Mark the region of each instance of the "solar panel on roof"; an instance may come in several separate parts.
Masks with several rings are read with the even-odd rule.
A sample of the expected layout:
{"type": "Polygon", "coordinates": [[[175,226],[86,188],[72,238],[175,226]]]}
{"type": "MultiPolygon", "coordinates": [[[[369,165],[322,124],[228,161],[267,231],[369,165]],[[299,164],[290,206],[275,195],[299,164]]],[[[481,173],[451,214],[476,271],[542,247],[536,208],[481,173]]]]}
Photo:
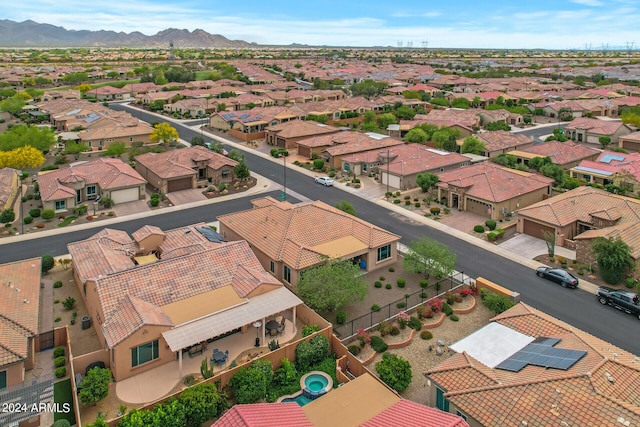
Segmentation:
{"type": "Polygon", "coordinates": [[[92,113],[84,120],[87,123],[91,123],[95,121],[101,117],[98,114],[92,113]]]}
{"type": "Polygon", "coordinates": [[[552,347],[560,341],[560,339],[553,338],[540,337],[517,352],[495,367],[495,368],[516,372],[522,369],[527,365],[533,365],[548,368],[567,370],[579,360],[586,355],[586,351],[558,348],[552,347]]]}
{"type": "Polygon", "coordinates": [[[603,163],[611,163],[611,161],[624,161],[625,157],[621,155],[613,154],[605,154],[599,161],[603,163]]]}
{"type": "Polygon", "coordinates": [[[82,110],[80,109],[75,109],[65,114],[68,116],[73,115],[74,115],[80,112],[82,110]]]}
{"type": "Polygon", "coordinates": [[[218,233],[212,229],[211,228],[201,227],[196,227],[196,230],[202,234],[205,238],[211,242],[218,243],[225,242],[226,240],[218,233]]]}

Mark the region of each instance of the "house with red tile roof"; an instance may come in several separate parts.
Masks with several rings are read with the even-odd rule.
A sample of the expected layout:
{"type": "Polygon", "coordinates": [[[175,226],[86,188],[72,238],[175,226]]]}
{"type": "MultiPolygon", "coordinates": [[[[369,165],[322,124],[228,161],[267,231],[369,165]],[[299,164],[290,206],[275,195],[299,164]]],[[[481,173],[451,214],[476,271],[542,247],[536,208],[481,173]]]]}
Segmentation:
{"type": "Polygon", "coordinates": [[[617,146],[619,137],[632,133],[635,130],[623,123],[618,121],[602,120],[590,118],[582,117],[573,120],[565,126],[566,136],[575,141],[599,144],[599,137],[606,136],[611,138],[611,143],[617,146]]]}
{"type": "Polygon", "coordinates": [[[349,155],[342,158],[342,170],[347,170],[356,175],[373,174],[378,177],[378,182],[394,190],[416,188],[417,175],[425,172],[438,173],[468,165],[470,161],[468,157],[459,154],[436,149],[419,144],[404,144],[402,145],[395,145],[386,149],[370,150],[349,155]]]}
{"type": "Polygon", "coordinates": [[[507,168],[489,162],[476,164],[437,174],[440,181],[436,184],[437,192],[437,199],[442,201],[452,208],[472,212],[496,220],[504,219],[517,209],[539,202],[551,194],[552,179],[533,173],[519,171],[507,168]]]}
{"type": "Polygon", "coordinates": [[[495,316],[490,324],[448,347],[456,353],[445,361],[423,374],[429,379],[428,404],[447,412],[462,414],[471,427],[495,426],[539,426],[556,425],[579,426],[602,426],[635,425],[640,423],[640,410],[635,387],[640,381],[640,367],[636,356],[523,303],[495,316]]]}
{"type": "Polygon", "coordinates": [[[195,346],[200,346],[200,352],[207,341],[231,334],[249,334],[254,338],[257,330],[251,325],[258,320],[264,325],[266,319],[279,313],[296,323],[296,308],[303,302],[264,269],[246,241],[227,242],[205,223],[165,231],[153,226],[145,226],[131,235],[119,230],[104,229],[87,239],[69,244],[68,249],[73,261],[74,277],[95,328],[98,340],[105,351],[104,358],[117,381],[177,360],[182,379],[182,354],[195,346]]]}
{"type": "Polygon", "coordinates": [[[618,145],[621,149],[622,148],[631,152],[640,152],[640,130],[620,137],[618,145]]]}
{"type": "Polygon", "coordinates": [[[210,427],[336,427],[386,427],[400,425],[407,427],[466,427],[470,426],[461,417],[404,399],[391,390],[386,385],[369,373],[365,373],[301,407],[296,402],[263,403],[244,405],[235,405],[210,427]]]}
{"type": "MultiPolygon", "coordinates": [[[[346,131],[352,134],[347,136],[348,142],[342,143],[336,143],[332,137],[333,144],[325,148],[321,151],[321,156],[330,168],[341,168],[343,164],[342,159],[348,156],[369,151],[377,151],[404,144],[402,141],[380,134],[369,132],[370,133],[352,132],[346,131]]],[[[298,144],[300,145],[305,142],[302,141],[298,144]]],[[[344,136],[342,133],[336,135],[344,136]]]]}
{"type": "Polygon", "coordinates": [[[161,153],[146,153],[136,157],[135,170],[154,187],[163,193],[168,193],[195,188],[199,185],[216,185],[232,182],[235,178],[234,167],[239,163],[234,160],[210,150],[202,146],[193,146],[161,153]]]}
{"type": "Polygon", "coordinates": [[[341,131],[339,128],[313,121],[295,120],[290,121],[267,127],[265,139],[268,144],[283,148],[290,149],[296,148],[296,143],[299,141],[321,135],[334,134],[341,131]]]}
{"type": "Polygon", "coordinates": [[[501,154],[517,149],[527,148],[528,147],[533,146],[533,138],[521,133],[514,133],[502,130],[490,131],[478,133],[476,136],[485,146],[485,151],[483,155],[490,158],[495,157],[501,154]]]}
{"type": "Polygon", "coordinates": [[[585,145],[574,143],[570,141],[564,142],[550,141],[543,144],[530,146],[519,150],[510,151],[508,154],[515,156],[518,162],[527,165],[530,160],[537,157],[549,157],[553,163],[561,166],[567,171],[573,167],[577,166],[582,160],[594,160],[600,155],[600,151],[585,145]]]}
{"type": "Polygon", "coordinates": [[[64,214],[83,204],[96,202],[99,198],[109,198],[116,204],[145,199],[145,186],[147,181],[130,166],[119,159],[109,158],[100,158],[95,160],[75,163],[66,168],[38,173],[39,190],[44,209],[52,209],[58,214],[64,214]]]}
{"type": "Polygon", "coordinates": [[[39,309],[41,269],[41,257],[30,259],[0,265],[0,390],[19,384],[25,380],[25,372],[33,369],[35,365],[35,353],[39,347],[37,340],[39,332],[39,319],[40,313],[39,309]]]}
{"type": "Polygon", "coordinates": [[[570,176],[589,183],[604,185],[612,184],[625,189],[625,191],[634,194],[640,194],[640,153],[623,153],[608,151],[602,151],[595,160],[583,160],[576,166],[570,169],[570,176]]]}
{"type": "Polygon", "coordinates": [[[99,101],[122,100],[131,98],[131,92],[125,89],[121,89],[106,85],[108,86],[102,86],[91,90],[87,92],[87,96],[95,98],[99,101]]]}
{"type": "Polygon", "coordinates": [[[358,264],[367,272],[392,264],[397,259],[396,244],[400,237],[320,201],[292,204],[288,202],[279,202],[270,197],[259,198],[252,201],[252,209],[219,216],[221,235],[230,241],[244,240],[248,242],[265,269],[291,287],[295,287],[301,271],[319,265],[328,259],[349,259],[358,264]]]}
{"type": "MultiPolygon", "coordinates": [[[[585,186],[570,191],[521,209],[517,212],[518,218],[517,231],[543,239],[543,231],[554,233],[560,240],[557,244],[561,245],[565,240],[575,241],[576,249],[576,258],[580,263],[589,264],[594,263],[591,247],[594,239],[598,237],[619,237],[629,245],[636,266],[640,266],[640,201],[629,197],[613,194],[601,189],[585,186]]],[[[635,274],[640,273],[640,268],[635,268],[635,274]]]]}

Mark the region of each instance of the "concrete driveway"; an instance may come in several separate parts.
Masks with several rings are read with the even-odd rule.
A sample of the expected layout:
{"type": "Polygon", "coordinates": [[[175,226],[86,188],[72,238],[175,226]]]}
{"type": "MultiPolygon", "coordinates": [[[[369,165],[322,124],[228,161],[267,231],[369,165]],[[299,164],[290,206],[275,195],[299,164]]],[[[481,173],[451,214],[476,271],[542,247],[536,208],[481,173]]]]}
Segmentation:
{"type": "MultiPolygon", "coordinates": [[[[534,259],[536,256],[548,254],[547,246],[545,241],[525,234],[518,234],[498,246],[510,252],[520,255],[529,259],[534,259]]],[[[563,256],[568,259],[575,259],[575,251],[570,250],[562,247],[556,246],[555,249],[555,255],[563,256]]]]}
{"type": "Polygon", "coordinates": [[[200,188],[196,188],[194,189],[190,189],[173,192],[166,195],[167,197],[174,206],[186,204],[206,200],[208,200],[206,196],[202,193],[204,189],[200,188]]]}
{"type": "Polygon", "coordinates": [[[113,210],[118,217],[122,217],[147,211],[151,210],[146,200],[139,200],[130,202],[115,204],[112,208],[107,210],[113,210]]]}

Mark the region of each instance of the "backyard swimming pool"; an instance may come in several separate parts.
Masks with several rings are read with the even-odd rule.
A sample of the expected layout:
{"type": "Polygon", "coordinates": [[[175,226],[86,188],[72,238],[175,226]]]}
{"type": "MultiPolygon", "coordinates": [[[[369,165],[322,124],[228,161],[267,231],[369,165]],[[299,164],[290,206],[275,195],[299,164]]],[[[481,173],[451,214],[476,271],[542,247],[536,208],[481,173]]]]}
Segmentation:
{"type": "Polygon", "coordinates": [[[333,379],[327,374],[320,371],[314,371],[302,376],[300,380],[301,391],[292,395],[284,396],[278,399],[278,402],[296,402],[299,406],[303,406],[307,404],[330,391],[333,387],[333,379]]]}

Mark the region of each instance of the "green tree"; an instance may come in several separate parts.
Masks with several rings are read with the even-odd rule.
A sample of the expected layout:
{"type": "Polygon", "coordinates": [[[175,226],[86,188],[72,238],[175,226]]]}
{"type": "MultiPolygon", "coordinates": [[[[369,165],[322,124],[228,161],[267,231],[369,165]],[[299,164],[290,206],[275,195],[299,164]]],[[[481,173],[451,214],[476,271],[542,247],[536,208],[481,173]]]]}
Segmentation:
{"type": "Polygon", "coordinates": [[[221,142],[216,140],[212,140],[209,144],[209,149],[219,154],[221,154],[224,152],[224,148],[222,143],[221,142]]]}
{"type": "Polygon", "coordinates": [[[15,213],[13,209],[9,208],[5,209],[0,212],[0,222],[1,224],[5,224],[12,223],[15,219],[15,213]]]}
{"type": "Polygon", "coordinates": [[[329,260],[323,264],[305,270],[297,284],[298,295],[311,307],[318,310],[338,310],[347,303],[357,300],[361,300],[367,295],[368,285],[360,274],[360,267],[347,260],[329,260]]]}
{"type": "Polygon", "coordinates": [[[45,274],[54,267],[55,263],[55,262],[54,258],[50,255],[46,254],[42,256],[41,265],[41,270],[43,274],[45,274]]]}
{"type": "Polygon", "coordinates": [[[237,179],[244,180],[250,177],[250,171],[244,160],[238,163],[234,168],[234,173],[237,179]]]}
{"type": "Polygon", "coordinates": [[[49,221],[54,218],[55,214],[55,211],[52,209],[45,209],[44,211],[43,209],[41,216],[44,220],[49,221]]]}
{"type": "Polygon", "coordinates": [[[156,125],[150,136],[150,140],[156,143],[162,141],[168,143],[174,142],[178,140],[179,135],[176,129],[172,127],[169,123],[164,122],[156,125]]]}
{"type": "Polygon", "coordinates": [[[393,124],[397,122],[396,118],[393,114],[389,113],[379,115],[376,120],[379,128],[383,130],[386,130],[390,124],[393,124]]]}
{"type": "Polygon", "coordinates": [[[83,405],[94,405],[99,401],[107,397],[109,389],[109,384],[111,381],[111,372],[109,369],[99,368],[94,368],[89,370],[82,383],[82,388],[79,393],[79,398],[83,405]]]}
{"type": "Polygon", "coordinates": [[[562,167],[553,163],[549,163],[544,165],[540,167],[539,172],[543,175],[550,178],[554,178],[554,185],[558,186],[562,186],[565,184],[567,176],[562,167]]]}
{"type": "Polygon", "coordinates": [[[76,160],[78,159],[80,153],[90,150],[90,147],[82,143],[77,142],[73,141],[70,141],[65,144],[64,154],[70,154],[74,155],[76,160]]]}
{"type": "Polygon", "coordinates": [[[357,217],[356,212],[354,206],[350,203],[345,200],[341,201],[335,205],[336,208],[344,212],[357,217]]]}
{"type": "Polygon", "coordinates": [[[606,149],[607,147],[611,142],[611,138],[608,136],[600,136],[599,138],[599,142],[602,147],[602,149],[606,149]]]}
{"type": "Polygon", "coordinates": [[[119,142],[115,143],[113,143],[108,146],[102,153],[102,155],[111,157],[118,158],[124,154],[127,150],[125,143],[119,142]]]}
{"type": "Polygon", "coordinates": [[[472,107],[477,108],[481,106],[482,102],[482,100],[480,96],[474,96],[474,97],[471,102],[472,107]]]}
{"type": "Polygon", "coordinates": [[[428,136],[425,131],[418,127],[411,129],[405,136],[405,141],[412,143],[419,143],[423,144],[424,143],[428,140],[428,136]]]}
{"type": "Polygon", "coordinates": [[[456,259],[456,254],[446,246],[434,240],[427,237],[423,237],[410,243],[408,251],[403,260],[403,267],[408,271],[420,274],[425,273],[427,278],[432,272],[436,277],[441,278],[451,274],[454,270],[456,259]]]}
{"type": "Polygon", "coordinates": [[[242,162],[245,161],[245,156],[241,151],[236,149],[233,149],[229,151],[228,156],[229,158],[238,162],[242,162]]]}
{"type": "Polygon", "coordinates": [[[465,138],[463,143],[461,147],[461,154],[470,153],[480,155],[486,151],[485,144],[476,137],[470,136],[465,138]]]}
{"type": "Polygon", "coordinates": [[[22,109],[26,104],[25,100],[21,97],[17,95],[13,96],[13,97],[5,99],[0,102],[0,110],[7,112],[13,115],[17,115],[22,109]]]}
{"type": "Polygon", "coordinates": [[[508,167],[511,168],[515,168],[517,162],[517,158],[515,156],[508,154],[502,153],[497,156],[493,158],[491,158],[491,161],[502,166],[508,167]]]}
{"type": "Polygon", "coordinates": [[[548,157],[534,157],[533,159],[529,160],[528,165],[530,169],[536,170],[540,170],[541,167],[547,164],[551,164],[552,163],[552,159],[551,158],[547,156],[548,157]]]}
{"type": "Polygon", "coordinates": [[[250,369],[241,369],[232,377],[230,382],[233,393],[238,404],[250,404],[262,399],[266,396],[266,381],[265,374],[262,370],[249,368],[250,369]]]}
{"type": "Polygon", "coordinates": [[[222,414],[226,408],[226,399],[218,393],[218,389],[214,384],[208,383],[201,383],[183,391],[177,400],[182,404],[186,410],[187,423],[186,424],[187,427],[198,427],[204,422],[222,414]]]}
{"type": "Polygon", "coordinates": [[[610,237],[610,238],[599,237],[592,243],[592,250],[599,268],[601,276],[607,283],[616,284],[620,282],[628,269],[634,267],[633,259],[631,255],[631,249],[622,239],[610,237]]]}
{"type": "Polygon", "coordinates": [[[397,119],[406,120],[412,120],[416,114],[416,112],[411,108],[407,106],[402,106],[398,108],[393,112],[393,113],[397,119]]]}
{"type": "Polygon", "coordinates": [[[458,149],[457,141],[453,135],[449,135],[448,139],[442,144],[442,149],[449,152],[456,152],[458,149]]]}
{"type": "Polygon", "coordinates": [[[468,99],[464,98],[456,98],[452,101],[451,106],[455,108],[465,109],[469,109],[471,107],[471,103],[468,99]]]}
{"type": "Polygon", "coordinates": [[[370,110],[365,112],[363,121],[365,124],[368,123],[375,123],[376,119],[376,114],[374,111],[370,110]]]}
{"type": "Polygon", "coordinates": [[[437,175],[431,173],[425,172],[426,173],[421,173],[416,176],[416,184],[421,188],[422,192],[426,192],[432,187],[436,185],[439,180],[437,175]]]}
{"type": "Polygon", "coordinates": [[[9,151],[18,148],[29,146],[33,147],[43,152],[47,152],[56,140],[53,130],[47,127],[45,128],[40,128],[36,126],[19,125],[13,127],[0,135],[0,151],[9,151]]]}
{"type": "Polygon", "coordinates": [[[503,122],[491,122],[486,124],[485,128],[489,131],[495,131],[499,130],[510,131],[511,127],[507,124],[503,122]]]}
{"type": "Polygon", "coordinates": [[[375,367],[376,371],[383,382],[393,389],[399,392],[405,390],[410,384],[412,380],[412,372],[410,363],[406,360],[396,354],[384,353],[381,361],[377,362],[375,367]]]}
{"type": "Polygon", "coordinates": [[[205,146],[205,141],[204,137],[197,135],[195,136],[193,136],[190,141],[191,146],[205,146]]]}

